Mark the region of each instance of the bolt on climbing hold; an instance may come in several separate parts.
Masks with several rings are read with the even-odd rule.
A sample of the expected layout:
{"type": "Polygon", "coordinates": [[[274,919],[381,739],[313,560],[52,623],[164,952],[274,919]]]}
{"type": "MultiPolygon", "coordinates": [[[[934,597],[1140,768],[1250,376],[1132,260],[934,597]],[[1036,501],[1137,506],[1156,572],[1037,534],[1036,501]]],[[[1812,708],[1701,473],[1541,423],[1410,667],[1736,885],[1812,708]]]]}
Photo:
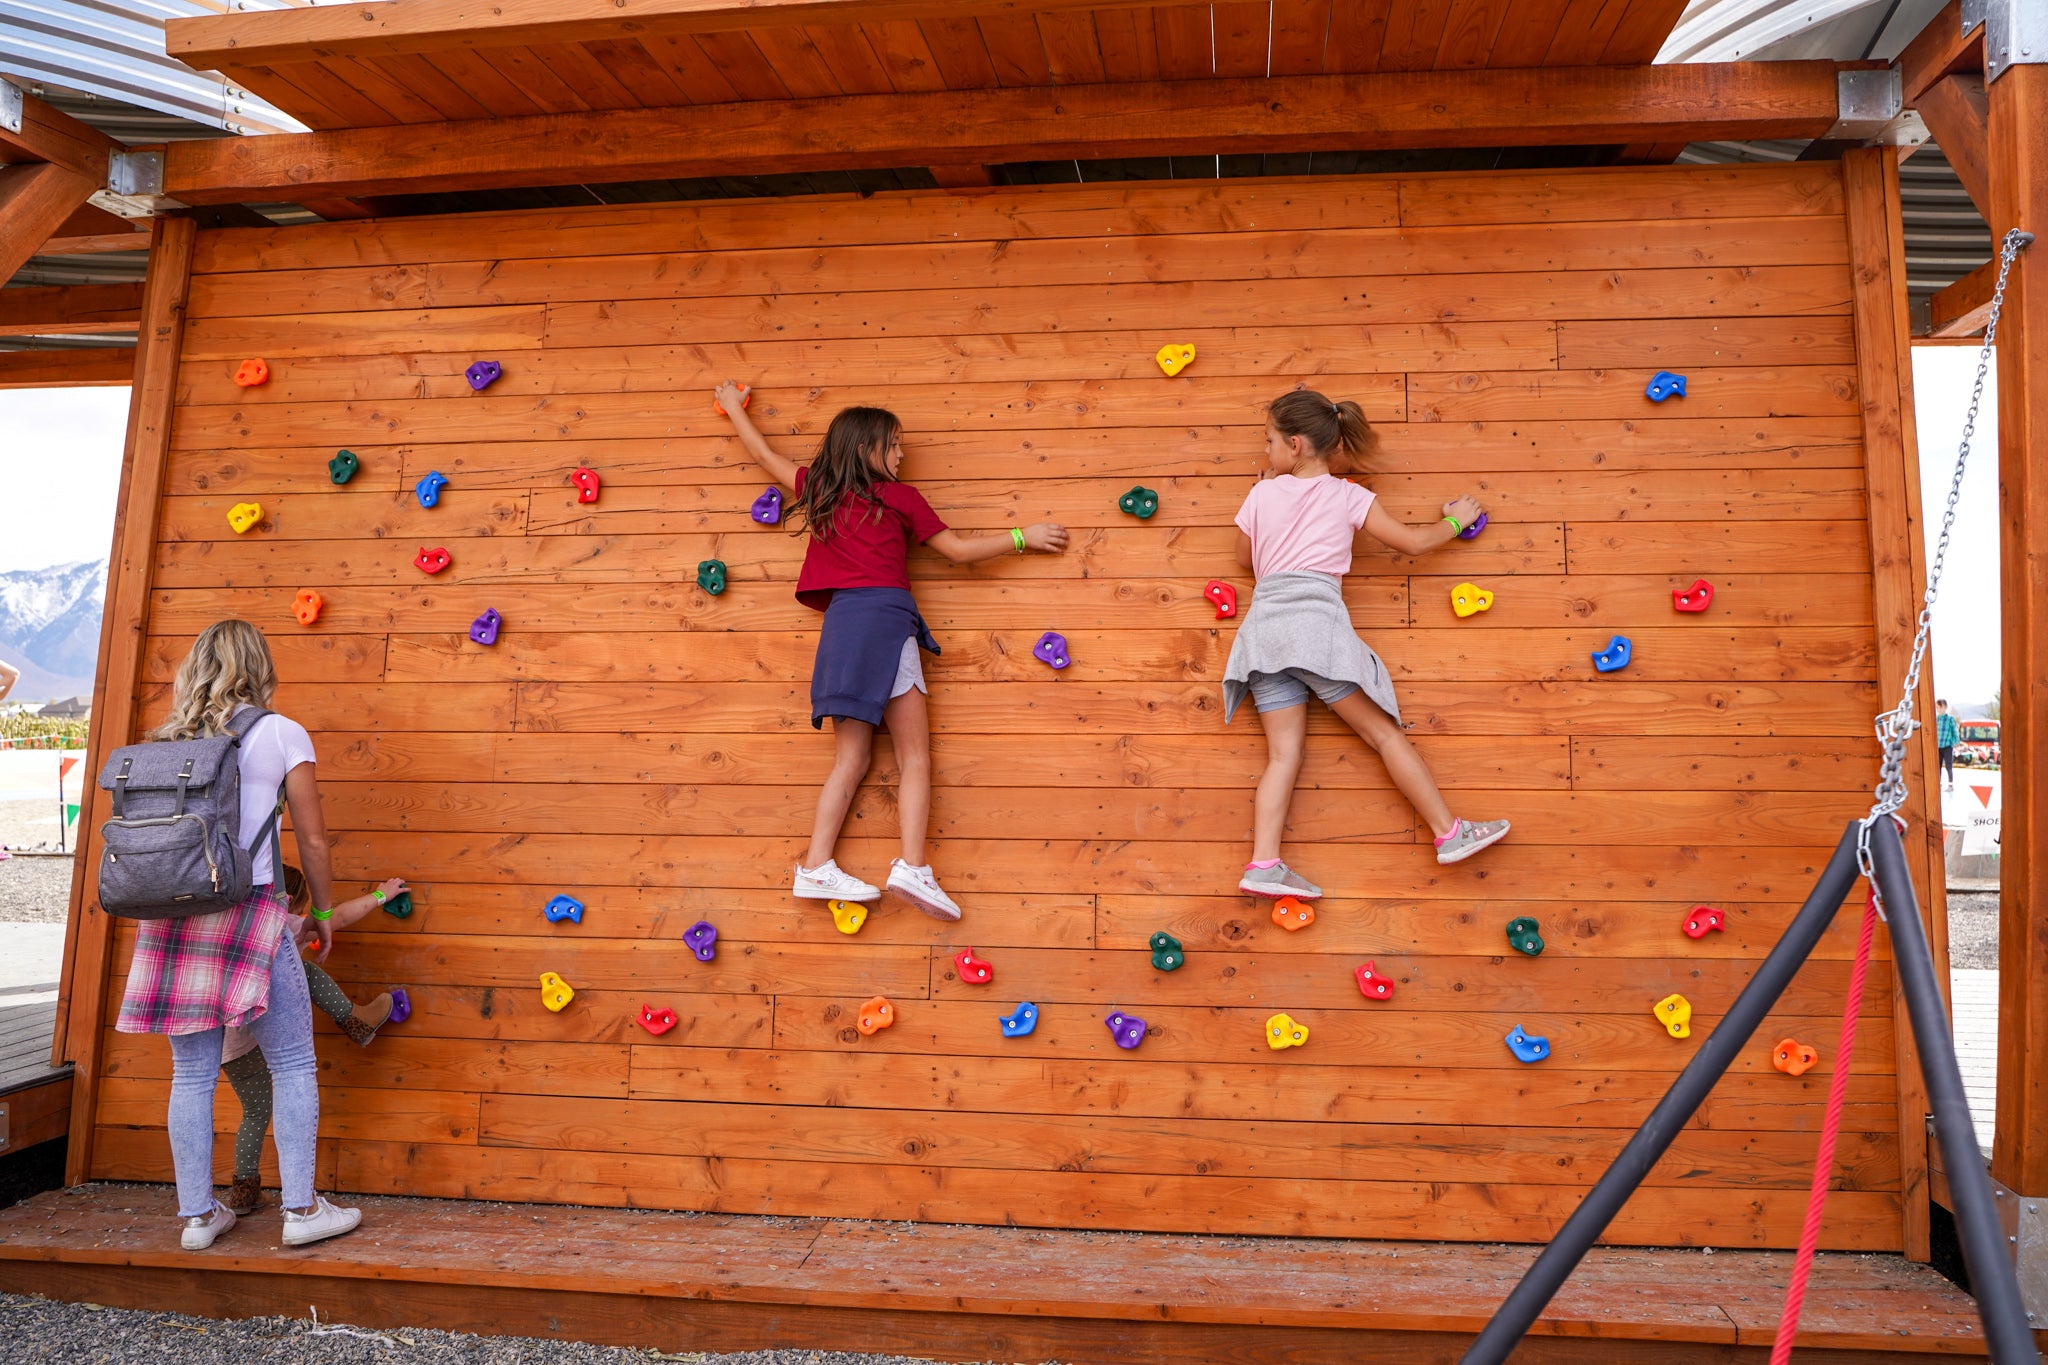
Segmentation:
{"type": "Polygon", "coordinates": [[[544,908],[544,917],[551,922],[559,922],[566,920],[580,924],[585,908],[583,903],[565,894],[558,894],[549,901],[544,908]]]}
{"type": "Polygon", "coordinates": [[[1149,942],[1152,965],[1159,971],[1173,971],[1185,964],[1185,952],[1181,943],[1162,930],[1151,935],[1149,942]]]}
{"type": "Polygon", "coordinates": [[[1197,348],[1191,343],[1171,343],[1160,348],[1155,355],[1155,360],[1167,377],[1177,376],[1195,357],[1197,348]]]}
{"type": "Polygon", "coordinates": [[[327,463],[331,482],[336,485],[346,485],[359,470],[361,462],[352,451],[342,449],[327,463]]]}
{"type": "Polygon", "coordinates": [[[1702,905],[1692,908],[1682,926],[1682,930],[1689,938],[1702,939],[1709,931],[1722,931],[1726,928],[1724,911],[1702,905]]]}
{"type": "Polygon", "coordinates": [[[1482,511],[1471,525],[1459,532],[1456,538],[1463,540],[1474,540],[1488,524],[1488,514],[1482,511]]]}
{"type": "Polygon", "coordinates": [[[419,504],[424,508],[432,508],[437,505],[440,492],[448,483],[448,479],[438,471],[430,471],[427,475],[421,478],[416,485],[415,491],[419,504]]]}
{"type": "Polygon", "coordinates": [[[953,959],[957,976],[964,984],[988,985],[993,980],[993,968],[991,964],[973,956],[972,947],[967,947],[955,954],[953,959]]]}
{"type": "Polygon", "coordinates": [[[579,504],[593,504],[598,501],[601,487],[601,478],[594,470],[579,466],[572,471],[571,480],[577,490],[577,500],[579,504]]]}
{"type": "Polygon", "coordinates": [[[717,929],[707,921],[699,920],[683,933],[683,940],[700,962],[711,962],[716,956],[717,929]]]}
{"type": "Polygon", "coordinates": [[[1714,595],[1713,584],[1700,578],[1687,588],[1672,590],[1674,609],[1681,612],[1697,613],[1705,611],[1711,605],[1714,595]]]}
{"type": "Polygon", "coordinates": [[[727,567],[722,560],[711,559],[699,562],[697,577],[698,586],[710,595],[716,596],[725,593],[727,585],[727,567]]]}
{"type": "Polygon", "coordinates": [[[1157,512],[1159,503],[1159,496],[1156,491],[1140,486],[1134,487],[1119,498],[1118,505],[1121,510],[1140,519],[1149,519],[1157,512]]]}
{"type": "Polygon", "coordinates": [[[1269,913],[1273,923],[1290,932],[1295,932],[1313,923],[1315,919],[1315,911],[1312,905],[1291,896],[1284,896],[1277,899],[1269,913]]]}
{"type": "Polygon", "coordinates": [[[648,1004],[643,1003],[638,1016],[639,1022],[648,1033],[654,1036],[661,1036],[676,1026],[678,1019],[672,1008],[664,1007],[658,1009],[648,1004]]]}
{"type": "Polygon", "coordinates": [[[1819,1054],[1815,1048],[1788,1037],[1780,1040],[1773,1047],[1773,1066],[1780,1071],[1793,1076],[1801,1076],[1818,1062],[1819,1054]]]}
{"type": "Polygon", "coordinates": [[[841,934],[852,935],[858,933],[868,916],[868,907],[864,903],[841,900],[831,900],[827,904],[836,928],[841,934]]]}
{"type": "Polygon", "coordinates": [[[1632,657],[1632,644],[1628,637],[1615,634],[1610,640],[1606,648],[1591,655],[1596,670],[1603,673],[1618,671],[1628,666],[1632,657]]]}
{"type": "Polygon", "coordinates": [[[262,520],[263,512],[260,504],[252,502],[237,503],[227,512],[227,521],[236,535],[244,534],[262,520]]]}
{"type": "Polygon", "coordinates": [[[1035,1029],[1038,1019],[1038,1008],[1032,1002],[1020,1002],[1010,1014],[999,1017],[1002,1035],[1007,1038],[1021,1037],[1031,1034],[1035,1029]]]}
{"type": "Polygon", "coordinates": [[[310,626],[317,621],[324,603],[321,594],[312,589],[302,589],[295,596],[293,603],[293,612],[300,625],[310,626]]]}
{"type": "Polygon", "coordinates": [[[1369,961],[1355,969],[1354,976],[1361,993],[1369,999],[1383,1000],[1391,998],[1395,988],[1392,979],[1378,973],[1373,962],[1369,961]]]}
{"type": "Polygon", "coordinates": [[[243,360],[233,375],[233,381],[237,386],[252,387],[266,383],[271,374],[266,361],[260,358],[243,360]]]}
{"type": "Polygon", "coordinates": [[[412,1008],[407,990],[402,987],[395,987],[389,992],[392,998],[391,1012],[387,1020],[387,1024],[401,1024],[411,1016],[412,1008]]]}
{"type": "Polygon", "coordinates": [[[1511,1029],[1504,1039],[1505,1043],[1518,1060],[1524,1063],[1539,1062],[1548,1056],[1550,1049],[1547,1037],[1526,1034],[1519,1024],[1511,1029]]]}
{"type": "Polygon", "coordinates": [[[469,365],[465,371],[465,377],[473,391],[482,391],[501,377],[502,369],[500,362],[492,360],[479,360],[469,365]]]}
{"type": "Polygon", "coordinates": [[[769,487],[755,499],[750,508],[750,515],[755,522],[765,525],[778,525],[782,517],[782,493],[779,487],[769,487]]]}
{"type": "Polygon", "coordinates": [[[430,575],[437,574],[448,568],[452,561],[448,551],[439,547],[429,549],[422,547],[413,561],[415,567],[430,575]]]}
{"type": "Polygon", "coordinates": [[[1466,581],[1451,588],[1451,603],[1457,617],[1465,618],[1488,610],[1494,601],[1494,592],[1482,589],[1466,581]]]}
{"type": "Polygon", "coordinates": [[[574,990],[557,974],[551,971],[540,974],[540,984],[543,1005],[552,1012],[560,1012],[574,997],[574,990]]]}
{"type": "Polygon", "coordinates": [[[1144,1039],[1148,1026],[1143,1019],[1117,1010],[1106,1016],[1104,1022],[1111,1032],[1117,1047],[1127,1050],[1135,1049],[1144,1039]]]}
{"type": "MultiPolygon", "coordinates": [[[[741,397],[740,405],[743,410],[750,407],[751,395],[751,385],[739,385],[741,397]]],[[[715,411],[721,415],[728,415],[722,405],[714,398],[713,406],[715,411]]]]}
{"type": "Polygon", "coordinates": [[[1269,1048],[1276,1051],[1291,1047],[1300,1047],[1308,1040],[1308,1029],[1284,1013],[1277,1013],[1266,1020],[1265,1031],[1266,1041],[1269,1048]]]}
{"type": "Polygon", "coordinates": [[[1657,1002],[1653,1007],[1653,1015],[1665,1027],[1672,1037],[1682,1039],[1690,1036],[1691,1007],[1688,1000],[1681,994],[1674,993],[1657,1002]]]}
{"type": "Polygon", "coordinates": [[[1219,580],[1210,580],[1204,589],[1204,594],[1216,607],[1216,619],[1223,619],[1235,616],[1237,612],[1237,595],[1233,585],[1219,580]]]}
{"type": "Polygon", "coordinates": [[[895,1013],[893,1006],[885,997],[876,996],[863,1003],[857,1016],[856,1027],[862,1036],[869,1036],[893,1024],[895,1013]]]}
{"type": "Polygon", "coordinates": [[[399,919],[408,919],[415,910],[410,891],[400,891],[394,896],[387,898],[382,907],[385,913],[399,919]]]}
{"type": "Polygon", "coordinates": [[[1658,371],[1646,387],[1646,396],[1653,402],[1661,403],[1673,396],[1686,397],[1686,379],[1684,375],[1668,371],[1658,371]]]}
{"type": "Polygon", "coordinates": [[[1544,949],[1544,942],[1540,935],[1538,921],[1531,917],[1520,917],[1510,920],[1506,926],[1506,935],[1510,944],[1515,950],[1530,956],[1540,955],[1544,949]]]}
{"type": "Polygon", "coordinates": [[[469,638],[478,645],[491,646],[497,642],[502,619],[496,609],[488,609],[473,621],[469,629],[469,638]]]}
{"type": "Polygon", "coordinates": [[[1057,671],[1069,666],[1070,661],[1067,642],[1062,634],[1047,630],[1033,647],[1033,655],[1057,671]]]}

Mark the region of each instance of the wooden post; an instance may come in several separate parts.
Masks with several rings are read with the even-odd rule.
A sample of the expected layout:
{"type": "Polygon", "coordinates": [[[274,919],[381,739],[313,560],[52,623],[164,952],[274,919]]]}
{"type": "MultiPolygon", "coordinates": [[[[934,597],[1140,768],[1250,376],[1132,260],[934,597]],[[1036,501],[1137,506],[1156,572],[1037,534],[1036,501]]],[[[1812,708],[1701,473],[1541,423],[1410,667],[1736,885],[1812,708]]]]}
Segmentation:
{"type": "Polygon", "coordinates": [[[97,772],[108,750],[132,741],[145,639],[159,509],[175,400],[178,365],[197,226],[187,218],[159,218],[152,231],[119,505],[112,548],[80,821],[80,837],[71,900],[59,1048],[76,1066],[66,1180],[75,1185],[89,1177],[113,926],[92,895],[99,848],[97,772]]]}
{"type": "MultiPolygon", "coordinates": [[[[1860,399],[1863,413],[1879,675],[1879,707],[1895,706],[1903,686],[1924,589],[1925,563],[1912,393],[1902,225],[1897,164],[1888,148],[1851,150],[1843,159],[1860,399]]],[[[1942,866],[1940,819],[1927,782],[1934,770],[1933,691],[1930,671],[1924,670],[1915,703],[1924,726],[1909,749],[1905,773],[1912,797],[1903,813],[1913,826],[1907,845],[1909,870],[1922,893],[1928,939],[1934,948],[1938,980],[1947,981],[1944,879],[1933,871],[1942,866]]],[[[1917,1054],[1895,982],[1892,1005],[1896,1028],[1904,1251],[1911,1260],[1929,1258],[1928,1153],[1923,1117],[1928,1107],[1917,1054]]]]}
{"type": "Polygon", "coordinates": [[[1990,221],[1995,241],[2013,226],[2036,233],[2036,242],[2018,257],[2009,277],[1997,339],[2003,676],[2002,699],[2003,800],[2001,876],[1999,1044],[1993,1174],[2002,1183],[2027,1195],[2048,1194],[2048,1071],[2038,1063],[2048,1045],[2048,933],[2039,914],[2048,890],[2048,805],[2038,791],[2040,729],[2048,719],[2048,531],[2048,459],[2048,66],[2014,64],[1989,83],[1990,221]]]}

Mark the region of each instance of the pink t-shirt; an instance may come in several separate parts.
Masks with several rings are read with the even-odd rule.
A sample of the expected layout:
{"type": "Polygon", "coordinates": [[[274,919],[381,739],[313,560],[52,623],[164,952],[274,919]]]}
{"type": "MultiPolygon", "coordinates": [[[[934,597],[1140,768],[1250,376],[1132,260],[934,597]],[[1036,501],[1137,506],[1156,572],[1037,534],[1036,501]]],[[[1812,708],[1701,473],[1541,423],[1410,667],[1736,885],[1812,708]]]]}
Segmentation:
{"type": "Polygon", "coordinates": [[[1303,479],[1290,475],[1276,475],[1254,485],[1236,517],[1235,524],[1252,539],[1253,567],[1256,580],[1279,572],[1312,571],[1343,577],[1351,568],[1354,533],[1364,524],[1375,495],[1363,487],[1329,474],[1303,479]]]}

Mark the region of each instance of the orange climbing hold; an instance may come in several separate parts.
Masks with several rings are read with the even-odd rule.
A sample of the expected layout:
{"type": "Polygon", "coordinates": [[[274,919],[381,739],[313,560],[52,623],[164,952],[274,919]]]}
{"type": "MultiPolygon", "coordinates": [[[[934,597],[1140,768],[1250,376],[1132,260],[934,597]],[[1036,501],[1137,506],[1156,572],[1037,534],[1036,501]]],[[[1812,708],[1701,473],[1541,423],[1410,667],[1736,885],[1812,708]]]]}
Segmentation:
{"type": "Polygon", "coordinates": [[[324,605],[322,597],[317,591],[310,589],[302,589],[296,594],[293,604],[294,615],[300,624],[310,626],[316,622],[324,605]]]}
{"type": "Polygon", "coordinates": [[[240,387],[252,387],[267,383],[270,373],[267,362],[259,358],[252,358],[242,362],[233,376],[233,382],[240,387]]]}
{"type": "Polygon", "coordinates": [[[877,996],[865,1002],[860,1008],[856,1023],[857,1030],[864,1036],[871,1036],[880,1030],[892,1026],[894,1019],[893,1005],[885,997],[877,996]]]}
{"type": "MultiPolygon", "coordinates": [[[[745,385],[739,385],[741,396],[740,405],[743,410],[750,407],[751,395],[751,386],[745,385]]],[[[720,415],[729,415],[720,403],[714,398],[714,410],[720,415]]]]}
{"type": "Polygon", "coordinates": [[[1297,931],[1313,923],[1315,919],[1314,907],[1291,896],[1283,896],[1276,901],[1271,911],[1272,922],[1290,932],[1297,931]]]}
{"type": "Polygon", "coordinates": [[[1818,1062],[1819,1056],[1815,1048],[1788,1037],[1778,1041],[1773,1050],[1773,1066],[1788,1075],[1801,1076],[1818,1062]]]}

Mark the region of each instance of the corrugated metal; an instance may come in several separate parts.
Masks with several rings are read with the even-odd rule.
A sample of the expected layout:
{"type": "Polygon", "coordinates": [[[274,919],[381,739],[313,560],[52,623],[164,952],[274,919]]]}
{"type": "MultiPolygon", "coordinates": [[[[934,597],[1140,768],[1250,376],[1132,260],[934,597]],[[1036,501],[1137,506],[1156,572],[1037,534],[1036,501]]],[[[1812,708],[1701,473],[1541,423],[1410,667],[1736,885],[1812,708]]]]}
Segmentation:
{"type": "Polygon", "coordinates": [[[1892,60],[1940,9],[1946,0],[1693,0],[1656,58],[1659,63],[1816,58],[1892,60]]]}

